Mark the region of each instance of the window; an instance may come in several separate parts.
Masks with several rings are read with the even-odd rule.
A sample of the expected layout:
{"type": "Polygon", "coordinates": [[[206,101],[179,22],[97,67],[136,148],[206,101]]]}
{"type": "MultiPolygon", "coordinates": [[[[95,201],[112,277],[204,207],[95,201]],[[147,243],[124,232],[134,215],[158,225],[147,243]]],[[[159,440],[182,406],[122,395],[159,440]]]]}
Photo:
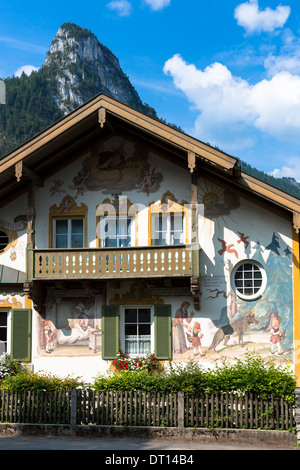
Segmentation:
{"type": "Polygon", "coordinates": [[[171,305],[162,304],[150,306],[125,306],[121,307],[112,304],[102,306],[102,358],[106,360],[111,360],[115,359],[120,349],[120,344],[123,352],[127,352],[131,355],[144,355],[152,351],[159,360],[171,360],[172,356],[172,334],[171,305]]]}
{"type": "Polygon", "coordinates": [[[100,221],[100,241],[102,247],[127,247],[131,245],[132,219],[127,217],[118,216],[114,217],[110,217],[102,217],[100,221]]]}
{"type": "Polygon", "coordinates": [[[81,205],[77,205],[75,201],[71,196],[67,195],[63,199],[59,206],[55,204],[49,208],[49,247],[52,248],[68,249],[73,248],[82,248],[86,246],[87,240],[87,217],[88,207],[83,202],[81,205]]]}
{"type": "Polygon", "coordinates": [[[9,243],[9,237],[7,233],[1,230],[0,231],[0,253],[5,250],[5,249],[9,243]]]}
{"type": "Polygon", "coordinates": [[[237,295],[241,298],[245,300],[252,300],[257,298],[262,295],[262,294],[265,289],[267,280],[266,277],[266,273],[262,266],[258,263],[252,260],[246,260],[248,261],[243,261],[237,264],[234,269],[232,275],[232,284],[235,290],[237,295]]]}
{"type": "Polygon", "coordinates": [[[84,245],[84,222],[83,218],[53,218],[53,244],[54,248],[82,248],[84,245]]]}
{"type": "Polygon", "coordinates": [[[0,355],[1,355],[8,352],[8,343],[7,345],[8,339],[8,313],[3,311],[0,311],[0,355]]]}
{"type": "Polygon", "coordinates": [[[157,246],[162,245],[169,245],[184,244],[185,235],[184,232],[184,212],[161,212],[157,213],[151,213],[151,245],[157,246]]]}
{"type": "Polygon", "coordinates": [[[153,346],[151,343],[151,333],[153,321],[151,307],[127,307],[123,309],[123,346],[122,351],[131,355],[146,355],[153,351],[153,346]]]}
{"type": "Polygon", "coordinates": [[[7,353],[12,355],[17,361],[31,361],[31,309],[25,308],[13,308],[8,311],[4,311],[0,309],[0,355],[7,353]]]}

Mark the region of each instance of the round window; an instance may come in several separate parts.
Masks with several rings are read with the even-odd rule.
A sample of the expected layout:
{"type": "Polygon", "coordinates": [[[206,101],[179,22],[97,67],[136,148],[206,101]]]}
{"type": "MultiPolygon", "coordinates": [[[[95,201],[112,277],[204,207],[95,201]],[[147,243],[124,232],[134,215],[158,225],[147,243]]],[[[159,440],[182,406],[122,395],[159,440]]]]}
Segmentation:
{"type": "Polygon", "coordinates": [[[1,230],[0,231],[0,252],[4,251],[4,250],[7,246],[9,243],[9,237],[7,233],[1,230]]]}
{"type": "Polygon", "coordinates": [[[246,260],[239,263],[234,267],[232,275],[232,285],[237,295],[241,298],[247,300],[252,300],[260,297],[265,289],[267,280],[265,271],[261,265],[255,261],[251,260],[246,260]]]}

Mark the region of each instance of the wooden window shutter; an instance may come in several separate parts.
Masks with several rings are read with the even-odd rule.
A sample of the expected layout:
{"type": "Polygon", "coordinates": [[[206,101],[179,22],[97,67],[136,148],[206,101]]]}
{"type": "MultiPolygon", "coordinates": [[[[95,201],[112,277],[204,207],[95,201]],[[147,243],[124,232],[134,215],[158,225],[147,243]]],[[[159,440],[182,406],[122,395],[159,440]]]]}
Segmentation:
{"type": "Polygon", "coordinates": [[[15,359],[19,361],[31,361],[31,309],[11,309],[11,356],[15,359]]]}
{"type": "Polygon", "coordinates": [[[116,305],[104,305],[102,309],[102,358],[108,360],[115,359],[119,351],[119,307],[116,305]]]}
{"type": "Polygon", "coordinates": [[[171,310],[171,305],[155,305],[154,310],[154,317],[155,339],[155,355],[158,359],[163,360],[172,360],[172,333],[171,310]]]}

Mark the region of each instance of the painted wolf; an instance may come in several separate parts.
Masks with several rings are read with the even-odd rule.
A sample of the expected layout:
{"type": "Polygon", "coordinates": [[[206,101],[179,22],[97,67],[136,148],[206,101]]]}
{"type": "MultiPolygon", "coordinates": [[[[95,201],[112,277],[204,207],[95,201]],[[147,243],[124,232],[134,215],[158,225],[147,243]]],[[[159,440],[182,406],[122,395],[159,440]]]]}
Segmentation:
{"type": "Polygon", "coordinates": [[[255,318],[254,312],[251,312],[246,315],[235,320],[221,327],[217,330],[215,334],[212,342],[208,349],[214,349],[216,352],[216,347],[220,344],[223,339],[224,343],[225,347],[231,335],[235,333],[238,335],[238,339],[239,345],[244,346],[243,339],[243,335],[246,330],[249,326],[249,325],[253,323],[257,325],[259,322],[255,318]]]}

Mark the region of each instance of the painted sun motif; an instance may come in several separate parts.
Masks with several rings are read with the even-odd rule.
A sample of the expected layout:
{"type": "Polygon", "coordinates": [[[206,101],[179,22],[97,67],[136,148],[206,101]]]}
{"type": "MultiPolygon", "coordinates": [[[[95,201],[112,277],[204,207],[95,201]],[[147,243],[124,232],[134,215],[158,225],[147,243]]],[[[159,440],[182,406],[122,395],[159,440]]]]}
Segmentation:
{"type": "Polygon", "coordinates": [[[233,193],[205,180],[203,180],[198,185],[198,202],[204,206],[204,216],[202,230],[203,230],[206,223],[210,222],[210,231],[213,224],[216,223],[218,227],[219,231],[221,231],[220,224],[221,219],[228,228],[229,219],[233,220],[230,215],[231,211],[239,206],[239,197],[233,193]]]}
{"type": "Polygon", "coordinates": [[[219,203],[219,195],[213,192],[210,192],[206,194],[205,193],[202,199],[204,206],[209,208],[211,206],[219,203]]]}

